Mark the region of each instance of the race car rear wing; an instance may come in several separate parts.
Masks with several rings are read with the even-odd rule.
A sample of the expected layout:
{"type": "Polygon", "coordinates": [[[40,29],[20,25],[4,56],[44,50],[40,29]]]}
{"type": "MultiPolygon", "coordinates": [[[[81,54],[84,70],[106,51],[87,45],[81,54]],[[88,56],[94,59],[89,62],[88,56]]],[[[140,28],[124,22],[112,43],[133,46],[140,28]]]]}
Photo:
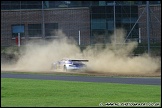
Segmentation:
{"type": "Polygon", "coordinates": [[[70,60],[73,61],[79,61],[84,62],[88,62],[90,60],[70,60]]]}

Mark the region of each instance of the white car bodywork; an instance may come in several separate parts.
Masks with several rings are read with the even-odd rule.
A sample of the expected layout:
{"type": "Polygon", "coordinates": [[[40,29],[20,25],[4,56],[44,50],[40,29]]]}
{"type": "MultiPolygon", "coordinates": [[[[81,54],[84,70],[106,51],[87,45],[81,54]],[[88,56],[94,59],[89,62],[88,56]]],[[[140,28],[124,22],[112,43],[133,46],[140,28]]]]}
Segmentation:
{"type": "Polygon", "coordinates": [[[87,67],[87,65],[82,62],[88,62],[88,60],[84,60],[74,59],[62,59],[62,60],[52,63],[52,69],[55,70],[60,70],[64,71],[73,70],[85,70],[87,67]]]}

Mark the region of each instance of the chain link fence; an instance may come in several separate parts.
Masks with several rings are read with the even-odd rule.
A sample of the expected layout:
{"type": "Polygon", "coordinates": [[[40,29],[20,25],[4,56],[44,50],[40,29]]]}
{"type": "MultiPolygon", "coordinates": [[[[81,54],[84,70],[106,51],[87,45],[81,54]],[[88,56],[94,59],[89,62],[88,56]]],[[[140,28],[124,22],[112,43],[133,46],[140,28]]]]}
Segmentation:
{"type": "MultiPolygon", "coordinates": [[[[30,10],[26,12],[24,11],[19,10],[15,11],[7,11],[1,10],[1,31],[4,31],[2,32],[1,33],[1,54],[6,52],[6,48],[14,47],[13,48],[16,52],[18,48],[16,42],[16,38],[12,36],[16,35],[10,31],[15,32],[17,32],[12,30],[13,29],[11,25],[13,24],[10,23],[15,23],[20,24],[20,19],[22,24],[32,24],[28,26],[30,28],[24,27],[24,29],[31,32],[28,35],[36,32],[36,34],[41,34],[42,36],[42,32],[39,30],[42,28],[41,24],[43,20],[42,16],[43,14],[45,18],[47,14],[58,14],[62,16],[64,14],[66,18],[60,17],[56,18],[64,26],[62,26],[64,30],[63,31],[67,32],[67,35],[70,36],[72,35],[78,42],[78,32],[80,28],[81,30],[81,43],[85,43],[80,45],[80,47],[83,51],[86,47],[90,45],[93,46],[95,42],[98,42],[103,45],[109,43],[110,41],[109,37],[107,35],[111,35],[113,33],[107,32],[106,31],[106,35],[103,35],[98,34],[97,36],[92,36],[91,30],[91,23],[90,12],[88,8],[80,10],[77,12],[75,7],[74,11],[67,11],[69,9],[64,10],[59,10],[59,14],[58,11],[52,12],[54,11],[49,11],[48,13],[44,12],[49,10],[46,10],[43,11],[39,9],[40,10],[30,10]],[[39,12],[33,16],[32,17],[33,20],[29,21],[26,19],[29,19],[31,13],[37,13],[35,12],[39,12]],[[78,19],[77,15],[80,15],[81,12],[81,18],[76,21],[71,21],[71,19],[78,19]],[[16,18],[13,17],[13,14],[16,15],[16,18]],[[68,18],[69,14],[72,18],[68,18]],[[7,20],[2,20],[3,19],[9,19],[7,20]],[[31,25],[33,24],[38,24],[36,25],[31,25]],[[70,25],[74,25],[75,26],[70,26],[70,25]],[[69,29],[67,28],[72,27],[69,29]],[[67,19],[67,21],[64,20],[67,19]]],[[[139,18],[135,23],[139,25],[139,29],[138,29],[135,34],[139,34],[137,38],[131,37],[133,36],[128,36],[128,40],[132,40],[138,42],[138,47],[134,50],[134,54],[136,55],[149,52],[148,51],[148,47],[150,47],[150,51],[151,55],[160,56],[161,56],[161,4],[159,5],[150,5],[149,8],[149,14],[146,9],[146,5],[139,5],[138,8],[138,14],[139,18]],[[147,19],[147,15],[149,15],[149,42],[148,44],[147,23],[148,25],[147,19]]],[[[50,26],[54,29],[56,29],[56,28],[61,25],[57,25],[55,21],[52,21],[53,25],[49,24],[48,20],[48,24],[46,26],[48,31],[51,31],[50,26]]],[[[22,37],[21,44],[24,45],[28,42],[29,39],[26,39],[22,37]]],[[[33,38],[31,39],[46,40],[52,40],[53,38],[46,39],[41,37],[37,38],[33,38]]],[[[15,28],[18,26],[13,25],[15,28]]],[[[21,26],[20,29],[22,29],[21,26]]]]}

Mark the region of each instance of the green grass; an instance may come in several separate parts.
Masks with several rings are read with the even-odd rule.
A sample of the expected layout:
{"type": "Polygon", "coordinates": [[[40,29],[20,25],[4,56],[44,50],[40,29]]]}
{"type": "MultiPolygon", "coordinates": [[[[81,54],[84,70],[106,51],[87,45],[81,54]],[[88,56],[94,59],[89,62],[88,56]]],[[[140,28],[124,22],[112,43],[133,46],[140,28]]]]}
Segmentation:
{"type": "Polygon", "coordinates": [[[37,106],[35,107],[51,106],[55,107],[56,106],[65,106],[63,107],[69,106],[67,107],[74,106],[91,106],[98,107],[100,102],[104,103],[109,102],[146,102],[161,102],[161,86],[153,85],[137,85],[125,84],[105,83],[101,83],[79,82],[66,81],[46,80],[42,80],[22,79],[6,78],[2,78],[1,81],[1,105],[2,107],[11,106],[18,107],[37,106]]]}

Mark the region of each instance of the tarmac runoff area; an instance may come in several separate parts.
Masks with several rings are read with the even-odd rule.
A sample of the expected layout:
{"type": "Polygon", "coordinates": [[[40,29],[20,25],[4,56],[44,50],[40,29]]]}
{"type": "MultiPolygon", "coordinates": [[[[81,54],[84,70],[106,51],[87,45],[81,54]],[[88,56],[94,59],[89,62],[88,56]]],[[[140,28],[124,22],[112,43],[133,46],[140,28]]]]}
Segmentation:
{"type": "Polygon", "coordinates": [[[116,76],[112,74],[107,75],[103,74],[95,74],[91,72],[90,73],[92,74],[81,72],[67,72],[69,73],[61,72],[45,72],[37,73],[23,72],[22,74],[22,71],[20,72],[5,71],[1,71],[1,78],[14,78],[27,79],[31,79],[48,80],[56,80],[71,81],[88,82],[106,83],[115,83],[128,84],[132,84],[149,85],[161,85],[161,77],[157,76],[152,77],[148,76],[146,77],[140,76],[131,75],[133,76],[128,75],[130,76],[125,75],[121,76],[120,75],[116,76]]]}

